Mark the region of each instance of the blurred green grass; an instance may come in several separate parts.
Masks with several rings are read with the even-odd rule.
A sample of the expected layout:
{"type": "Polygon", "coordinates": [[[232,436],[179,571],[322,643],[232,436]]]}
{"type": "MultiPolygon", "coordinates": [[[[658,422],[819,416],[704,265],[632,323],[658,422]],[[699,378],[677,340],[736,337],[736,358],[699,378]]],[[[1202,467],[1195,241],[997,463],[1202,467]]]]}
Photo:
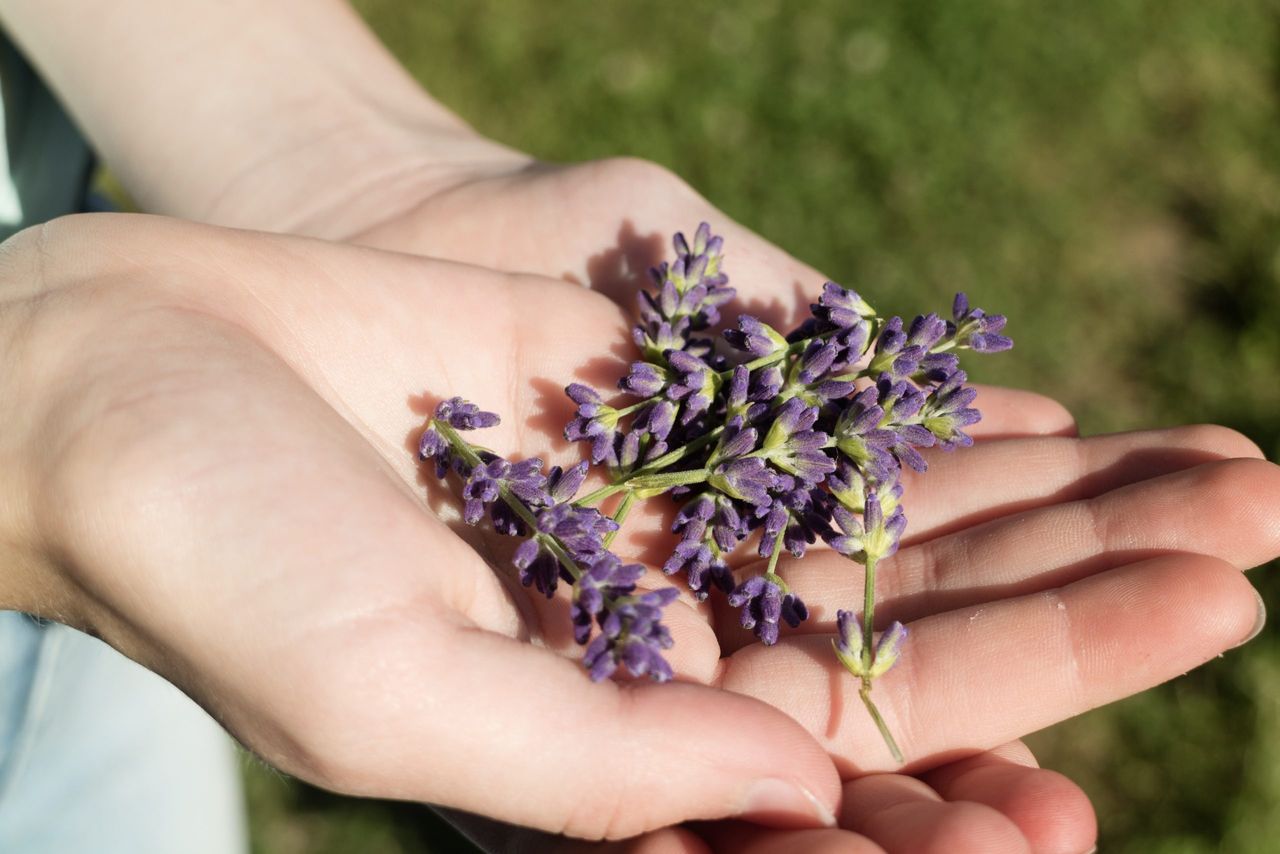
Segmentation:
{"type": "MultiPolygon", "coordinates": [[[[389,47],[436,96],[483,132],[549,160],[568,161],[626,153],[659,161],[683,176],[727,213],[894,312],[942,306],[958,288],[1008,315],[1018,348],[1011,357],[976,364],[977,379],[1039,390],[1067,402],[1086,432],[1209,421],[1240,428],[1276,460],[1280,452],[1280,8],[1274,0],[1049,3],[843,2],[645,3],[361,0],[357,5],[389,47]]],[[[1082,782],[1099,810],[1104,852],[1277,851],[1280,838],[1280,632],[1269,629],[1256,642],[1175,682],[1038,734],[1031,740],[1045,763],[1082,782]]],[[[421,825],[423,810],[325,796],[249,766],[255,846],[260,853],[460,851],[438,824],[421,825]]],[[[1280,582],[1265,568],[1253,577],[1269,602],[1279,601],[1280,582]]]]}

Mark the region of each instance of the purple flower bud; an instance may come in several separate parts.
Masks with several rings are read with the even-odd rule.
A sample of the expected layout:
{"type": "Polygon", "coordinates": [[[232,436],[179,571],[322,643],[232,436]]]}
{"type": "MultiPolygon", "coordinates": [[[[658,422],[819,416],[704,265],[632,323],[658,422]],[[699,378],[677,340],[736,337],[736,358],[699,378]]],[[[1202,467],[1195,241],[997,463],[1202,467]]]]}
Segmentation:
{"type": "Polygon", "coordinates": [[[775,365],[771,365],[754,372],[751,377],[751,384],[747,399],[758,402],[770,402],[778,396],[784,383],[784,379],[780,368],[775,365]]]}
{"type": "Polygon", "coordinates": [[[419,458],[424,461],[430,459],[437,459],[449,453],[450,446],[447,440],[435,429],[434,425],[429,425],[422,434],[419,445],[419,458]]]}
{"type": "Polygon", "coordinates": [[[570,501],[581,487],[587,475],[588,467],[587,461],[583,461],[566,469],[556,466],[552,467],[548,474],[546,488],[551,500],[555,503],[564,503],[570,501]]]}
{"type": "Polygon", "coordinates": [[[806,385],[814,384],[825,377],[840,354],[840,346],[834,342],[824,341],[815,338],[807,347],[798,364],[798,378],[800,382],[806,385]]]}
{"type": "Polygon", "coordinates": [[[491,412],[482,411],[474,404],[464,400],[460,397],[453,397],[438,404],[433,417],[437,420],[446,422],[456,429],[463,430],[481,429],[496,426],[500,421],[499,417],[491,412]]]}
{"type": "Polygon", "coordinates": [[[835,461],[825,453],[825,449],[830,438],[826,433],[809,429],[815,422],[818,416],[818,408],[806,405],[800,398],[791,398],[780,408],[776,418],[762,446],[762,453],[772,464],[810,484],[820,483],[835,467],[835,461]]]}
{"type": "Polygon", "coordinates": [[[790,593],[784,594],[780,586],[762,575],[747,579],[729,594],[728,601],[731,606],[741,609],[741,623],[744,628],[751,629],[766,646],[776,644],[779,634],[779,621],[784,619],[793,628],[808,616],[807,608],[799,598],[790,593]]]}
{"type": "Polygon", "coordinates": [[[787,346],[786,339],[769,325],[750,315],[741,315],[738,319],[738,328],[725,330],[723,336],[733,348],[749,353],[756,358],[767,357],[787,346]]]}
{"type": "Polygon", "coordinates": [[[899,440],[894,432],[881,426],[885,419],[885,414],[879,403],[880,393],[876,386],[863,390],[853,397],[837,419],[834,434],[837,449],[851,465],[875,478],[884,477],[896,464],[890,451],[899,440]]]}
{"type": "Polygon", "coordinates": [[[864,645],[862,627],[854,612],[843,610],[837,610],[837,638],[835,642],[837,652],[854,659],[860,658],[864,645]]]}
{"type": "Polygon", "coordinates": [[[988,315],[981,308],[970,307],[967,297],[964,293],[957,293],[953,304],[954,338],[958,347],[967,347],[979,352],[1000,352],[1012,348],[1013,344],[1012,340],[1006,336],[999,334],[1006,324],[1006,318],[1002,315],[988,315]]]}
{"type": "Polygon", "coordinates": [[[919,347],[927,351],[940,341],[947,334],[947,323],[935,313],[917,316],[913,321],[908,333],[907,345],[919,347]]]}
{"type": "Polygon", "coordinates": [[[637,361],[631,364],[628,375],[618,382],[618,386],[621,390],[642,398],[649,398],[661,393],[667,384],[666,372],[660,367],[648,362],[637,361]]]}
{"type": "Polygon", "coordinates": [[[755,428],[738,429],[729,427],[722,436],[718,448],[711,458],[717,463],[731,459],[745,456],[755,450],[758,442],[758,434],[755,428]]]}
{"type": "Polygon", "coordinates": [[[523,541],[517,548],[512,559],[513,564],[519,571],[519,580],[523,586],[533,586],[548,598],[553,597],[562,569],[557,558],[540,539],[532,538],[523,541]]]}
{"type": "Polygon", "coordinates": [[[877,642],[868,676],[873,679],[884,675],[898,660],[902,645],[907,636],[908,632],[905,626],[895,620],[882,635],[877,642]]]}
{"type": "Polygon", "coordinates": [[[977,396],[977,390],[963,385],[967,378],[965,372],[957,370],[933,391],[922,411],[922,426],[930,431],[940,447],[946,450],[972,445],[972,438],[961,429],[978,422],[982,414],[970,405],[977,396]]]}
{"type": "Polygon", "coordinates": [[[875,312],[855,291],[845,289],[833,282],[824,283],[823,292],[818,303],[810,306],[812,313],[824,329],[841,329],[852,328],[864,322],[864,318],[874,316],[875,312]]]}
{"type": "Polygon", "coordinates": [[[594,508],[578,506],[566,503],[552,506],[538,514],[537,523],[539,532],[556,538],[576,561],[591,562],[604,553],[603,538],[618,528],[617,523],[594,508]]]}
{"type": "Polygon", "coordinates": [[[637,415],[632,428],[640,433],[652,435],[655,440],[661,442],[666,440],[675,424],[677,408],[670,400],[657,400],[646,407],[637,415]]]}
{"type": "Polygon", "coordinates": [[[569,422],[564,431],[565,438],[570,441],[588,441],[592,443],[591,457],[592,463],[601,463],[612,455],[619,417],[616,409],[604,403],[599,394],[589,387],[579,383],[574,383],[565,388],[566,393],[577,406],[575,417],[569,422]]]}
{"type": "Polygon", "coordinates": [[[587,648],[583,660],[593,680],[598,681],[610,677],[621,664],[636,677],[648,675],[656,681],[667,681],[673,674],[661,651],[672,646],[670,632],[661,624],[662,610],[677,598],[679,592],[671,587],[634,596],[635,584],[643,573],[643,566],[622,564],[615,556],[606,553],[585,571],[576,586],[572,614],[576,639],[581,643],[587,641],[593,616],[601,631],[587,648]]]}
{"type": "Polygon", "coordinates": [[[711,486],[732,498],[758,506],[768,506],[770,502],[769,491],[773,485],[775,479],[762,458],[739,458],[717,466],[707,481],[711,486]]]}

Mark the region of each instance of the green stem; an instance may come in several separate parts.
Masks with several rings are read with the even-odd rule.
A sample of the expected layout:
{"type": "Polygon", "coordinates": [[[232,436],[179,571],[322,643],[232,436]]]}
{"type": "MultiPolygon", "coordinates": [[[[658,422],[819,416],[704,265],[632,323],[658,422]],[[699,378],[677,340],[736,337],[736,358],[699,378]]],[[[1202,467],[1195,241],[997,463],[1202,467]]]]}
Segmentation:
{"type": "Polygon", "coordinates": [[[626,476],[625,481],[660,471],[705,447],[712,442],[717,440],[725,428],[721,426],[679,448],[672,450],[626,476]]]}
{"type": "Polygon", "coordinates": [[[685,471],[660,473],[635,477],[629,480],[628,485],[631,490],[666,489],[678,486],[699,483],[706,481],[710,473],[705,468],[685,471]]]}
{"type": "MultiPolygon", "coordinates": [[[[773,364],[782,360],[789,356],[802,353],[812,341],[836,334],[840,330],[831,330],[814,336],[794,342],[768,355],[744,364],[746,368],[750,371],[773,364]]],[[[730,369],[725,371],[719,372],[718,377],[722,379],[731,379],[734,369],[730,369]]],[[[879,320],[879,316],[873,315],[864,318],[873,323],[879,320]]],[[[869,336],[868,341],[874,341],[875,334],[869,336]]],[[[873,332],[876,330],[873,324],[873,332]]]]}
{"type": "Polygon", "coordinates": [[[863,636],[862,662],[865,670],[869,671],[873,658],[875,587],[875,575],[877,559],[868,555],[866,566],[864,585],[863,636]]]}
{"type": "Polygon", "coordinates": [[[474,447],[469,443],[447,422],[433,419],[431,424],[450,444],[455,452],[470,466],[482,465],[483,461],[476,452],[474,447]]]}
{"type": "MultiPolygon", "coordinates": [[[[565,569],[576,579],[581,577],[582,570],[554,537],[538,533],[537,518],[528,507],[504,485],[500,489],[500,498],[520,517],[539,540],[554,554],[565,569]]],[[[483,461],[472,445],[462,438],[460,434],[446,422],[433,420],[432,425],[450,444],[454,451],[470,466],[482,465],[483,461]]]]}
{"type": "Polygon", "coordinates": [[[904,757],[890,730],[870,696],[872,680],[863,678],[859,693],[862,700],[892,755],[895,761],[901,765],[905,762],[904,757]]]}
{"type": "Polygon", "coordinates": [[[577,499],[574,503],[579,506],[589,507],[617,493],[630,488],[629,484],[624,481],[618,483],[606,485],[596,490],[581,498],[577,499]]]}
{"type": "Polygon", "coordinates": [[[612,514],[612,519],[617,523],[618,528],[608,533],[603,540],[603,545],[604,549],[608,549],[615,538],[620,531],[622,526],[632,507],[636,500],[636,493],[633,491],[628,491],[624,496],[618,507],[612,514]]]}
{"type": "MultiPolygon", "coordinates": [[[[874,629],[875,577],[877,558],[868,556],[864,584],[863,637],[862,662],[864,674],[870,671],[874,655],[874,629]]],[[[901,765],[904,761],[902,753],[886,723],[871,698],[873,680],[865,675],[861,679],[860,696],[895,760],[901,765]]]]}
{"type": "MultiPolygon", "coordinates": [[[[575,581],[582,577],[583,571],[576,563],[554,536],[540,534],[535,534],[557,558],[563,567],[568,571],[575,581]]],[[[511,500],[519,504],[518,498],[511,500]]]]}
{"type": "Polygon", "coordinates": [[[650,404],[655,398],[647,398],[636,403],[617,410],[616,411],[616,417],[622,417],[632,413],[650,404]]]}
{"type": "Polygon", "coordinates": [[[787,584],[775,571],[782,551],[786,529],[785,523],[775,537],[774,545],[770,555],[765,574],[766,579],[778,585],[784,595],[790,592],[787,584]]]}
{"type": "Polygon", "coordinates": [[[619,481],[602,487],[575,501],[578,506],[591,506],[608,497],[631,487],[635,479],[648,476],[678,462],[716,440],[725,428],[721,426],[685,445],[659,457],[646,465],[623,476],[619,481]]]}

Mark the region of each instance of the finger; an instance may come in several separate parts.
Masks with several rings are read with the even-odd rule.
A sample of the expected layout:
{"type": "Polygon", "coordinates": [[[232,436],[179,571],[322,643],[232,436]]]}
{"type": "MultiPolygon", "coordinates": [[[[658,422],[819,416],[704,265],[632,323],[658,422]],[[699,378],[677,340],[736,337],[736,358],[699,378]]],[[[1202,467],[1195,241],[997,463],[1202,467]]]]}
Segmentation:
{"type": "Polygon", "coordinates": [[[586,836],[627,836],[697,818],[737,816],[800,826],[830,823],[840,784],[823,749],[789,717],[754,700],[691,684],[625,687],[591,683],[578,664],[515,638],[521,622],[481,559],[415,500],[358,432],[250,334],[200,313],[139,305],[132,288],[103,295],[121,300],[112,336],[85,335],[91,369],[56,386],[76,407],[46,426],[51,453],[42,504],[61,509],[42,528],[101,601],[94,623],[111,642],[179,683],[275,766],[333,790],[443,804],[550,831],[586,836]],[[122,339],[148,342],[139,353],[117,345],[122,339]],[[672,733],[671,720],[690,722],[672,733]]]}
{"type": "Polygon", "coordinates": [[[589,683],[578,665],[540,649],[463,625],[443,633],[424,626],[394,632],[394,643],[347,645],[334,682],[345,689],[333,692],[325,715],[337,718],[325,742],[342,746],[329,752],[321,775],[325,785],[355,794],[379,794],[443,804],[551,832],[592,839],[626,837],[689,820],[737,816],[780,826],[819,826],[832,821],[839,781],[819,744],[785,715],[751,699],[681,682],[668,685],[589,683]],[[394,685],[394,698],[377,713],[361,713],[361,698],[394,685]],[[393,661],[385,660],[388,647],[398,651],[393,661]]]}
{"type": "Polygon", "coordinates": [[[493,821],[485,817],[458,811],[436,809],[439,813],[481,850],[490,854],[712,854],[707,844],[692,831],[682,827],[660,829],[634,838],[609,842],[584,841],[493,821]]]}
{"type": "MultiPolygon", "coordinates": [[[[966,801],[987,805],[1010,819],[1020,830],[1037,854],[1079,854],[1090,849],[1096,841],[1097,821],[1092,806],[1084,792],[1066,777],[1055,772],[1029,766],[993,751],[952,763],[924,774],[922,778],[946,801],[966,801]]],[[[1018,745],[1023,753],[1029,753],[1024,746],[1018,745]]]]}
{"type": "MultiPolygon", "coordinates": [[[[1021,543],[1033,520],[1044,519],[1025,512],[1101,496],[1119,488],[1222,459],[1263,457],[1255,444],[1237,432],[1211,425],[1117,434],[1080,439],[1036,438],[980,443],[957,454],[934,453],[929,470],[923,477],[904,471],[904,503],[909,523],[900,554],[885,564],[883,597],[907,599],[928,595],[934,580],[891,569],[894,563],[908,568],[921,552],[913,552],[913,543],[936,549],[961,548],[989,536],[992,527],[975,534],[973,527],[1005,518],[1005,530],[1021,543]]],[[[814,602],[843,601],[863,582],[860,570],[819,543],[800,561],[783,554],[778,572],[814,602]]],[[[750,641],[750,636],[736,630],[722,602],[715,620],[726,643],[734,649],[750,641]]],[[[956,563],[953,552],[950,576],[965,587],[979,583],[971,572],[986,569],[963,560],[956,563]]],[[[1185,493],[1176,502],[1160,502],[1165,509],[1193,499],[1196,507],[1218,508],[1185,493]]],[[[1264,472],[1231,467],[1232,475],[1247,475],[1251,481],[1264,472]]],[[[1076,504],[1076,511],[1064,511],[1056,518],[1063,520],[1069,512],[1086,513],[1092,504],[1076,504]]],[[[960,596],[944,604],[954,608],[970,600],[960,596]]],[[[1017,571],[1018,561],[1000,567],[1017,571]]],[[[1235,498],[1219,509],[1226,515],[1235,498]]],[[[904,613],[921,614],[923,605],[904,613]]],[[[1060,536],[1060,529],[1044,536],[1060,536]]]]}
{"type": "MultiPolygon", "coordinates": [[[[1175,552],[1199,553],[1221,559],[1242,570],[1258,566],[1280,555],[1280,526],[1273,511],[1280,501],[1280,467],[1259,460],[1227,460],[1132,484],[1091,499],[1060,504],[1007,517],[907,548],[882,563],[877,574],[878,621],[908,621],[935,613],[1057,587],[1122,564],[1175,552]]],[[[832,632],[837,606],[852,608],[863,592],[863,567],[830,550],[814,550],[801,560],[781,560],[780,574],[803,601],[815,603],[813,616],[796,630],[801,633],[832,632]]],[[[731,608],[718,601],[717,621],[723,645],[736,650],[751,639],[733,628],[731,608]]]]}
{"type": "MultiPolygon", "coordinates": [[[[1243,641],[1253,630],[1259,615],[1259,599],[1237,568],[1213,558],[1182,554],[1153,559],[1091,577],[1058,589],[927,617],[912,624],[910,640],[896,669],[876,683],[875,696],[910,765],[926,764],[953,751],[983,750],[1179,675],[1243,641]]],[[[729,657],[718,684],[776,705],[808,728],[825,743],[845,775],[894,767],[856,694],[854,683],[833,658],[830,635],[789,637],[770,650],[753,644],[729,657]]]]}
{"type": "Polygon", "coordinates": [[[984,441],[1021,437],[1040,436],[1074,437],[1077,433],[1075,419],[1063,405],[1054,399],[1029,391],[974,383],[978,395],[973,405],[981,411],[983,419],[966,430],[977,440],[984,441]]]}
{"type": "Polygon", "coordinates": [[[955,453],[930,453],[927,473],[904,472],[904,505],[910,521],[906,544],[1035,507],[1095,496],[1126,484],[1174,472],[1215,460],[1235,458],[1264,458],[1257,446],[1238,432],[1212,425],[1113,434],[1081,439],[1059,438],[1027,438],[979,444],[955,453]]]}
{"type": "Polygon", "coordinates": [[[699,832],[709,843],[714,854],[794,854],[801,851],[807,854],[887,854],[885,849],[863,836],[843,830],[818,830],[782,831],[739,822],[725,822],[697,827],[699,832]]]}
{"type": "Polygon", "coordinates": [[[980,803],[953,803],[945,801],[930,786],[916,778],[895,774],[873,774],[845,783],[841,811],[841,826],[866,836],[889,852],[943,852],[995,854],[1020,854],[1032,851],[1018,826],[997,810],[980,803]]]}

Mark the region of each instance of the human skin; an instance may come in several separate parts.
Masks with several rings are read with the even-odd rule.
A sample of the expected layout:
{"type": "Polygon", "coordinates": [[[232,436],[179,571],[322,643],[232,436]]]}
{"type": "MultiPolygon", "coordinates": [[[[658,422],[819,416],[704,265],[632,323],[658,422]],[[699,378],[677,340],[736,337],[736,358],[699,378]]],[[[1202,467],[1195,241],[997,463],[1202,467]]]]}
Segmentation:
{"type": "MultiPolygon", "coordinates": [[[[417,89],[341,5],[275,3],[268,9],[238,5],[36,4],[8,2],[0,11],[62,92],[108,160],[148,209],[235,225],[292,231],[579,281],[614,299],[626,300],[638,272],[661,254],[663,236],[707,218],[727,237],[733,283],[753,309],[781,319],[796,310],[794,290],[815,291],[823,277],[721,215],[668,171],[641,161],[619,160],[568,167],[549,167],[478,137],[417,89]],[[235,92],[234,98],[192,98],[192,92],[235,92]]],[[[929,504],[907,506],[919,545],[885,570],[883,616],[922,619],[982,605],[982,596],[1033,596],[1112,567],[1119,546],[1105,541],[1090,552],[1087,502],[1120,491],[1109,512],[1140,523],[1147,518],[1134,509],[1182,496],[1172,474],[1218,457],[1258,456],[1246,439],[1209,428],[1078,442],[1068,437],[1013,440],[1015,436],[1071,433],[1070,419],[1057,405],[1035,396],[987,388],[980,398],[990,442],[967,454],[938,458],[919,497],[965,508],[963,516],[931,518],[929,504]],[[989,536],[987,527],[965,540],[966,527],[1042,506],[1058,513],[1033,517],[1045,532],[1035,553],[995,547],[981,556],[1000,572],[978,583],[957,548],[989,536]],[[1074,558],[1055,564],[1048,544],[1067,530],[1076,532],[1074,558]],[[1002,481],[972,499],[971,478],[997,479],[1002,481]]],[[[679,661],[689,677],[769,699],[809,726],[849,779],[888,767],[860,756],[874,745],[847,704],[848,723],[833,729],[829,709],[791,707],[779,688],[797,675],[813,680],[817,663],[803,645],[824,646],[825,638],[800,638],[762,657],[731,629],[720,629],[716,648],[679,661]]],[[[967,774],[969,780],[1015,774],[1019,783],[942,792],[948,801],[984,801],[994,808],[976,815],[967,803],[934,822],[915,817],[896,825],[946,830],[1005,820],[1035,850],[1084,850],[1093,836],[1092,818],[1077,789],[1048,772],[1032,771],[995,754],[980,759],[998,770],[967,774]],[[1024,805],[1039,788],[1056,792],[1035,810],[1011,807],[1008,792],[1021,792],[1024,805]]],[[[1007,709],[974,672],[975,696],[991,702],[973,713],[1004,724],[966,732],[970,715],[913,755],[911,769],[922,773],[953,755],[979,750],[1186,669],[1097,673],[1090,684],[1031,708],[1007,709]]],[[[860,577],[843,562],[819,556],[788,577],[811,602],[833,602],[811,627],[828,632],[835,605],[855,601],[860,577]]],[[[1243,565],[1270,548],[1265,524],[1254,518],[1252,532],[1237,531],[1254,552],[1192,542],[1185,531],[1159,529],[1140,552],[1201,551],[1243,565]]],[[[591,333],[582,364],[600,355],[601,340],[620,340],[619,319],[591,333]]],[[[921,688],[888,704],[912,709],[929,697],[955,706],[954,696],[921,688]]],[[[557,319],[568,289],[532,278],[520,301],[555,290],[557,319]]],[[[1033,604],[1019,623],[1053,624],[1058,602],[1036,614],[1033,604]]],[[[537,405],[552,410],[545,388],[576,377],[567,369],[543,382],[537,405]]],[[[983,650],[971,651],[969,668],[1002,671],[983,650]]],[[[996,544],[1012,541],[1028,522],[1015,516],[996,544]]],[[[479,397],[482,386],[430,390],[479,397]]],[[[1013,658],[1037,668],[1044,662],[1024,650],[1013,658]]],[[[1205,621],[1220,617],[1199,611],[1182,619],[1205,621]]],[[[555,442],[546,449],[562,459],[567,449],[555,442]]],[[[882,845],[906,849],[879,830],[882,845]]],[[[1010,629],[988,626],[979,640],[1010,629]]],[[[1232,486],[1243,475],[1233,470],[1222,477],[1232,486]]],[[[858,801],[873,801],[862,782],[858,801]]],[[[492,442],[506,453],[529,451],[492,442]]]]}
{"type": "MultiPolygon", "coordinates": [[[[346,793],[417,799],[581,837],[624,837],[689,820],[746,814],[782,825],[818,824],[804,799],[751,804],[751,783],[780,775],[887,850],[920,850],[893,840],[906,830],[1006,834],[995,850],[1070,850],[1092,833],[1092,818],[1076,791],[1049,772],[1012,768],[1004,785],[985,788],[988,808],[969,805],[963,783],[936,782],[946,815],[924,788],[911,789],[919,814],[882,827],[857,807],[875,799],[866,788],[917,786],[893,767],[858,705],[848,702],[830,656],[813,657],[830,635],[788,636],[775,649],[746,645],[689,601],[668,611],[681,681],[671,685],[589,683],[561,629],[565,601],[529,597],[502,571],[501,544],[477,529],[453,529],[438,492],[425,493],[411,447],[420,429],[422,401],[464,392],[508,414],[485,441],[511,455],[564,459],[563,440],[541,425],[555,408],[531,378],[581,376],[605,337],[621,336],[624,315],[608,300],[584,288],[412,256],[135,216],[89,216],[60,220],[5,243],[2,603],[84,627],[189,692],[246,745],[294,775],[346,793]],[[1049,788],[1048,808],[1017,791],[1049,788]],[[558,786],[542,776],[554,761],[558,786]]],[[[1237,568],[1269,559],[1276,552],[1265,503],[1280,485],[1271,465],[1251,458],[1247,441],[1212,427],[1085,439],[992,439],[970,453],[936,457],[930,489],[908,490],[908,513],[918,522],[893,566],[928,566],[931,556],[950,551],[945,570],[887,572],[886,610],[912,618],[913,652],[877,692],[905,753],[926,784],[963,771],[931,770],[1186,671],[1250,634],[1257,618],[1257,599],[1237,568]],[[1191,555],[1188,531],[1166,522],[1169,504],[1196,500],[1207,515],[1191,555]],[[1258,498],[1245,506],[1214,500],[1219,491],[1258,498]],[[1002,486],[956,499],[1002,471],[1002,486]]],[[[819,608],[816,630],[850,582],[819,569],[804,592],[819,608]]],[[[985,390],[998,414],[1020,393],[985,390]]],[[[619,552],[643,557],[649,545],[625,539],[619,552]]]]}

